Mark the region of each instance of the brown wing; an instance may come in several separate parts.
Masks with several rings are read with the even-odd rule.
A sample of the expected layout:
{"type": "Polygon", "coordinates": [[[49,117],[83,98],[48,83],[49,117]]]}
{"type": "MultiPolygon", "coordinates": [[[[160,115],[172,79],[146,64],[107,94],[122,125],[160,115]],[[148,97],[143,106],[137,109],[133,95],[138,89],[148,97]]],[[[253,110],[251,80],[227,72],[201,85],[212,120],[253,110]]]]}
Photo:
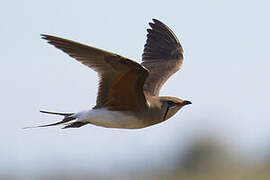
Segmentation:
{"type": "Polygon", "coordinates": [[[87,66],[95,70],[98,74],[100,78],[99,84],[98,95],[96,105],[94,108],[108,107],[111,110],[138,110],[146,104],[146,100],[143,91],[143,85],[148,75],[148,71],[144,67],[137,63],[131,60],[118,55],[113,53],[108,52],[92,47],[88,46],[72,41],[48,35],[42,35],[42,38],[47,40],[51,44],[65,52],[69,55],[82,63],[87,66]]]}
{"type": "Polygon", "coordinates": [[[147,39],[142,57],[142,65],[147,68],[150,72],[149,76],[146,81],[144,87],[144,91],[149,94],[154,96],[158,96],[162,85],[166,82],[169,77],[180,69],[183,59],[183,49],[174,33],[163,23],[153,18],[153,23],[149,23],[152,29],[147,29],[148,33],[147,35],[147,39]]]}

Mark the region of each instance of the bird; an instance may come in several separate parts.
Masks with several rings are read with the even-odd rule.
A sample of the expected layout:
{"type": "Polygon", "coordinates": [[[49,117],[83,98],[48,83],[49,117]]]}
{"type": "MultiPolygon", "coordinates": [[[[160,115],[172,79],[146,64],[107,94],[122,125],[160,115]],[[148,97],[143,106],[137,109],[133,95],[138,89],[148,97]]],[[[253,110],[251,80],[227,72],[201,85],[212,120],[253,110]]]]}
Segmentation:
{"type": "Polygon", "coordinates": [[[117,54],[86,45],[73,41],[51,35],[41,34],[41,37],[50,44],[61,50],[84,65],[92,69],[98,73],[99,83],[96,104],[93,108],[75,113],[64,113],[48,111],[39,111],[43,113],[58,115],[63,116],[62,120],[58,122],[45,125],[35,127],[45,127],[59,125],[63,125],[62,129],[71,128],[78,128],[88,124],[109,128],[134,129],[139,129],[154,125],[165,121],[173,116],[183,107],[192,103],[190,101],[181,99],[176,97],[164,96],[159,96],[160,90],[164,83],[175,73],[181,68],[183,60],[183,49],[178,39],[171,29],[161,21],[153,18],[147,31],[147,37],[142,56],[142,63],[140,64],[135,61],[117,54]]]}

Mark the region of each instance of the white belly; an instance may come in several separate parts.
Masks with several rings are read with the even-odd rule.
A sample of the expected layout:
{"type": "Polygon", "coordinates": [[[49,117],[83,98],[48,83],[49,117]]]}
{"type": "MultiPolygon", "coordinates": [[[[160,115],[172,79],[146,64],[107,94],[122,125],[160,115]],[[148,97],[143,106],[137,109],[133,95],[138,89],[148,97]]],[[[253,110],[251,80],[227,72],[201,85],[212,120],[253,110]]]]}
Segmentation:
{"type": "Polygon", "coordinates": [[[102,109],[95,109],[84,111],[74,114],[74,117],[76,117],[78,122],[79,121],[84,122],[88,122],[95,125],[104,127],[117,128],[122,128],[133,129],[146,127],[142,120],[140,120],[133,116],[129,113],[128,112],[110,111],[105,108],[100,108],[102,109]]]}

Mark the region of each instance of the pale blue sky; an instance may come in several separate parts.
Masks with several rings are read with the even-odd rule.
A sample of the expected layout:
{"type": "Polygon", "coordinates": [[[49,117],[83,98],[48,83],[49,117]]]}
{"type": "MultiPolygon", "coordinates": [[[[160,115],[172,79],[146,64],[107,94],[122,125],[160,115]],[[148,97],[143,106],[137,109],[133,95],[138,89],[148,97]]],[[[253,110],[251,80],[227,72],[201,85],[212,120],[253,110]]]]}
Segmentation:
{"type": "Polygon", "coordinates": [[[156,167],[165,166],[174,158],[174,152],[183,150],[187,144],[201,134],[208,133],[222,139],[223,143],[232,145],[234,150],[252,157],[256,154],[263,158],[270,146],[269,96],[270,86],[269,82],[270,52],[269,1],[228,0],[224,1],[215,0],[195,1],[81,1],[38,1],[4,1],[0,3],[1,40],[0,45],[0,80],[1,86],[0,103],[1,113],[0,159],[6,163],[0,163],[0,172],[6,172],[11,167],[18,173],[26,173],[37,174],[46,170],[79,168],[94,171],[114,171],[115,166],[119,169],[128,163],[130,168],[152,166],[156,167]],[[183,109],[167,122],[151,127],[139,130],[128,130],[108,129],[92,126],[87,126],[79,129],[61,130],[60,127],[40,129],[22,130],[22,127],[57,121],[59,117],[43,115],[37,112],[41,109],[61,111],[79,111],[94,106],[97,88],[97,74],[40,39],[41,32],[74,40],[111,51],[139,61],[146,41],[146,30],[152,18],[157,18],[169,26],[178,37],[185,51],[183,68],[168,81],[162,90],[161,95],[169,95],[191,100],[193,104],[183,109]]]}

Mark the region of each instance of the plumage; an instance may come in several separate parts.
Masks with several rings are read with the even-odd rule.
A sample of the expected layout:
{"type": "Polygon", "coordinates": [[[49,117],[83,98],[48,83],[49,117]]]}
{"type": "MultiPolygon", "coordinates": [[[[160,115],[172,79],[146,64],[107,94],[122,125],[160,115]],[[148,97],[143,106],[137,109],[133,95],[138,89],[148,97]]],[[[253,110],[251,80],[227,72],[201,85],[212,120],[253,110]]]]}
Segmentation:
{"type": "Polygon", "coordinates": [[[162,86],[170,76],[180,69],[183,59],[183,50],[175,34],[164,24],[160,20],[153,19],[153,23],[149,23],[151,29],[147,29],[147,39],[142,56],[142,63],[140,64],[132,60],[114,53],[109,52],[69,40],[49,35],[42,34],[42,38],[46,40],[55,47],[63,51],[83,64],[89,67],[97,72],[99,77],[99,82],[98,93],[95,107],[89,110],[83,111],[76,113],[59,113],[44,111],[40,111],[44,113],[60,115],[64,116],[63,120],[56,123],[40,126],[37,127],[46,127],[61,124],[65,124],[64,128],[69,128],[80,127],[89,124],[93,124],[99,126],[115,128],[128,128],[126,129],[142,128],[162,122],[170,118],[180,109],[184,106],[192,103],[175,97],[159,97],[159,92],[162,86]]]}
{"type": "Polygon", "coordinates": [[[96,108],[105,107],[109,107],[110,110],[126,110],[130,109],[138,111],[140,108],[139,103],[146,103],[145,97],[143,93],[143,86],[146,79],[148,75],[148,70],[136,62],[122,56],[102,50],[65,39],[43,34],[42,37],[47,40],[51,44],[60,49],[69,55],[85,65],[95,70],[98,74],[100,79],[99,84],[98,95],[95,109],[96,108]]]}
{"type": "Polygon", "coordinates": [[[158,96],[162,85],[166,82],[169,77],[179,70],[182,64],[183,58],[183,49],[176,36],[166,25],[159,21],[153,18],[154,23],[149,23],[152,29],[148,29],[147,39],[142,57],[142,65],[147,68],[150,72],[149,76],[146,81],[144,87],[144,91],[153,96],[158,96]]]}

